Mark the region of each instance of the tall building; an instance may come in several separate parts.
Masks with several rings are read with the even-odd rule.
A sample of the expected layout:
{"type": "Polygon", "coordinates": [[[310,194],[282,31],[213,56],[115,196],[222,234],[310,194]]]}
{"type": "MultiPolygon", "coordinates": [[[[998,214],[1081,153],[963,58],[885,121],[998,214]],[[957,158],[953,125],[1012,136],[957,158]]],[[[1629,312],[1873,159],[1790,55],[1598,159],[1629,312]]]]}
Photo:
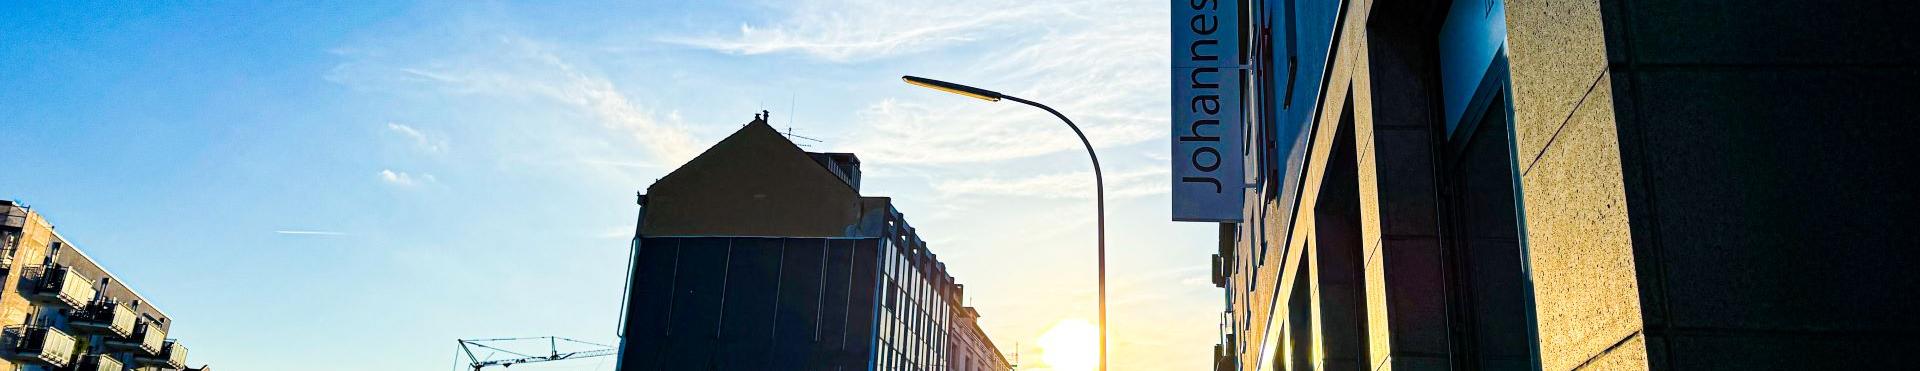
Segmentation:
{"type": "Polygon", "coordinates": [[[1174,215],[1183,220],[1221,223],[1213,281],[1225,290],[1215,370],[1441,370],[1901,369],[1920,344],[1920,318],[1906,314],[1920,288],[1920,232],[1912,212],[1920,207],[1908,182],[1891,180],[1916,171],[1914,102],[1920,87],[1920,47],[1904,16],[1920,9],[1914,2],[1530,0],[1199,0],[1174,2],[1174,215]]]}
{"type": "Polygon", "coordinates": [[[4,285],[0,287],[0,371],[64,371],[175,370],[185,368],[187,349],[176,340],[167,339],[170,318],[54,230],[53,226],[37,212],[8,200],[0,200],[0,265],[4,273],[4,285]]]}
{"type": "Polygon", "coordinates": [[[973,321],[955,322],[962,305],[962,289],[888,198],[860,196],[860,161],[851,153],[807,153],[758,118],[652,184],[639,199],[640,211],[622,320],[618,367],[622,371],[663,370],[950,370],[951,331],[979,332],[973,321]]]}

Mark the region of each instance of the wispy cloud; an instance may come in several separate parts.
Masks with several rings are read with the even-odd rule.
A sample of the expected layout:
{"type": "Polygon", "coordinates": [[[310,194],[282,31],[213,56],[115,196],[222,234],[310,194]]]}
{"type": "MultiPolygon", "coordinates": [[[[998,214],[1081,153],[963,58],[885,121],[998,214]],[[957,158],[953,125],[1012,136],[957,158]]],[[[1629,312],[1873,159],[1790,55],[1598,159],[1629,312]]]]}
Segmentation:
{"type": "Polygon", "coordinates": [[[634,237],[635,229],[633,226],[624,225],[607,227],[599,233],[595,235],[596,238],[605,239],[629,239],[634,237]]]}
{"type": "MultiPolygon", "coordinates": [[[[1166,138],[1168,44],[1163,5],[1098,2],[1051,3],[1017,2],[966,3],[1022,16],[978,28],[993,28],[998,39],[952,57],[962,69],[912,71],[995,90],[1046,103],[1074,119],[1098,148],[1113,148],[1166,138]]],[[[952,165],[1011,160],[1061,152],[1078,152],[1082,145],[1057,119],[1042,111],[1014,103],[986,104],[914,89],[906,95],[874,101],[858,114],[857,123],[864,128],[852,136],[850,145],[867,160],[883,164],[952,165]]],[[[898,5],[866,15],[875,19],[913,19],[917,5],[898,5]]]]}
{"type": "MultiPolygon", "coordinates": [[[[395,61],[389,52],[344,48],[333,51],[350,60],[334,67],[327,76],[330,81],[358,88],[415,92],[427,87],[444,94],[539,98],[552,102],[592,118],[599,127],[637,142],[657,163],[677,165],[698,154],[700,147],[676,115],[658,113],[629,96],[613,81],[565,56],[560,47],[508,33],[471,45],[469,49],[485,51],[395,61]]],[[[408,136],[419,132],[403,126],[389,127],[408,136]]]]}
{"type": "MultiPolygon", "coordinates": [[[[1104,147],[1127,145],[1163,137],[1167,51],[1165,7],[1159,4],[1100,1],[1037,2],[1008,0],[975,1],[897,0],[824,1],[803,0],[772,4],[776,17],[764,24],[742,24],[735,36],[670,38],[666,41],[742,55],[789,53],[832,62],[860,62],[936,51],[964,70],[952,70],[950,78],[977,77],[966,82],[1043,101],[1078,119],[1096,145],[1104,147]]],[[[1080,144],[1044,113],[1013,104],[985,105],[960,103],[952,97],[927,94],[878,100],[859,112],[859,124],[865,127],[849,143],[866,158],[882,163],[947,164],[998,161],[1077,149],[1080,144]]]]}
{"type": "Polygon", "coordinates": [[[437,137],[431,136],[411,126],[395,122],[390,122],[386,125],[389,131],[396,133],[410,140],[420,149],[426,152],[433,153],[444,153],[447,149],[447,140],[442,137],[437,137]]]}
{"type": "MultiPolygon", "coordinates": [[[[943,99],[956,100],[950,104],[931,103],[924,99],[887,99],[870,105],[857,114],[862,129],[855,134],[848,145],[871,162],[884,164],[955,165],[1019,159],[1066,151],[1079,151],[1083,146],[1075,136],[1054,117],[1029,107],[1006,105],[984,106],[949,96],[936,96],[943,99]]],[[[1076,115],[1079,124],[1097,148],[1106,148],[1143,142],[1162,135],[1159,129],[1140,122],[1108,120],[1116,116],[1100,114],[1076,115]]],[[[1069,111],[1083,114],[1090,111],[1069,111]]]]}
{"type": "Polygon", "coordinates": [[[313,236],[342,236],[346,235],[345,233],[328,231],[300,230],[277,230],[273,233],[284,235],[313,236]]]}
{"type": "Polygon", "coordinates": [[[403,187],[410,187],[433,183],[438,181],[432,174],[423,173],[419,175],[415,175],[404,172],[399,172],[389,169],[383,169],[379,174],[379,178],[384,182],[393,185],[403,187]]]}
{"type": "MultiPolygon", "coordinates": [[[[1033,197],[1051,199],[1079,199],[1092,198],[1094,193],[1094,177],[1090,171],[1083,171],[1014,178],[985,177],[939,182],[933,188],[943,197],[951,198],[985,196],[1033,197]]],[[[1170,174],[1168,167],[1149,167],[1125,172],[1106,174],[1107,197],[1114,199],[1132,198],[1166,193],[1171,189],[1167,178],[1170,174]]]]}
{"type": "Polygon", "coordinates": [[[593,114],[603,127],[623,132],[639,142],[645,144],[656,160],[677,165],[697,154],[701,148],[695,142],[692,136],[680,125],[663,121],[657,117],[653,110],[644,108],[623,93],[608,79],[582,71],[554,54],[536,50],[534,55],[551,67],[563,77],[557,86],[540,90],[547,96],[593,114]]]}
{"type": "Polygon", "coordinates": [[[1004,1],[906,1],[874,0],[839,1],[802,1],[779,2],[777,11],[780,15],[774,23],[765,25],[741,24],[734,35],[691,37],[680,36],[663,38],[666,42],[682,44],[734,54],[749,55],[776,53],[794,53],[834,61],[853,61],[877,59],[928,51],[979,40],[1016,23],[1032,23],[1042,21],[1048,12],[1038,6],[1019,6],[1026,2],[1004,1]]]}

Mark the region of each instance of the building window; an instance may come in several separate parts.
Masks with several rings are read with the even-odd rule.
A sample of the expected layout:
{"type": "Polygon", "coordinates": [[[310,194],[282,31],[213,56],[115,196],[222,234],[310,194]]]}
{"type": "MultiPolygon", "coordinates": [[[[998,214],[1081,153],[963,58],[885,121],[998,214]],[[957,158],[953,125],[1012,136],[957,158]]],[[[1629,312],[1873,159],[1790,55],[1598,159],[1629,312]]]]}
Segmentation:
{"type": "Polygon", "coordinates": [[[893,310],[897,305],[899,293],[899,288],[893,281],[889,280],[887,283],[885,306],[888,310],[893,310]]]}

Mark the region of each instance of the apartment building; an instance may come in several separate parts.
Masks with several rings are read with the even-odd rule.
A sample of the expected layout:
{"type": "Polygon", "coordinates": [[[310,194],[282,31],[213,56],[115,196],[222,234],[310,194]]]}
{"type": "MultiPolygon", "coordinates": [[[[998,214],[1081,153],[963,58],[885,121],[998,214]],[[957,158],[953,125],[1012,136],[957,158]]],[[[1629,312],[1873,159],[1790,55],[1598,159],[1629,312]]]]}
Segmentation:
{"type": "Polygon", "coordinates": [[[4,286],[0,286],[0,350],[0,371],[64,371],[177,370],[186,368],[187,348],[177,340],[167,338],[171,318],[59,233],[39,212],[11,201],[0,201],[0,270],[4,270],[4,286]]]}
{"type": "MultiPolygon", "coordinates": [[[[952,313],[954,318],[950,319],[949,340],[950,347],[948,364],[951,371],[1011,371],[1013,366],[984,332],[978,322],[980,315],[976,307],[956,305],[952,313]]],[[[964,292],[964,285],[956,285],[955,290],[964,292]]]]}

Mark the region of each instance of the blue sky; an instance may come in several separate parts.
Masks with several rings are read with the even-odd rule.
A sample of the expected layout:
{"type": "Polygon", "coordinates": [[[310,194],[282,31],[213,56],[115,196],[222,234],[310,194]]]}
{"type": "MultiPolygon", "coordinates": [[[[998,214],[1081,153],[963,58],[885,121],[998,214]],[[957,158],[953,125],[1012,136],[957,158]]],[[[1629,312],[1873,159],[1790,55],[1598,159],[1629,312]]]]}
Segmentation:
{"type": "MultiPolygon", "coordinates": [[[[1167,6],[1150,1],[792,1],[755,2],[449,2],[268,5],[249,3],[16,4],[0,16],[0,194],[34,205],[69,238],[176,318],[174,333],[192,348],[191,363],[246,370],[371,370],[452,369],[455,338],[555,335],[612,343],[634,211],[633,193],[766,109],[775,125],[822,141],[809,149],[857,152],[865,163],[864,194],[892,196],[971,294],[992,337],[1009,353],[1018,341],[1031,369],[1045,369],[1034,341],[1062,319],[1093,318],[1091,180],[1077,140],[1043,111],[938,94],[899,83],[904,73],[964,82],[1052,104],[1085,126],[1105,160],[1110,198],[1112,313],[1115,369],[1161,370],[1205,367],[1216,330],[1221,295],[1205,281],[1214,226],[1167,221],[1167,6]]],[[[536,370],[611,370],[611,359],[514,367],[536,370]]]]}

